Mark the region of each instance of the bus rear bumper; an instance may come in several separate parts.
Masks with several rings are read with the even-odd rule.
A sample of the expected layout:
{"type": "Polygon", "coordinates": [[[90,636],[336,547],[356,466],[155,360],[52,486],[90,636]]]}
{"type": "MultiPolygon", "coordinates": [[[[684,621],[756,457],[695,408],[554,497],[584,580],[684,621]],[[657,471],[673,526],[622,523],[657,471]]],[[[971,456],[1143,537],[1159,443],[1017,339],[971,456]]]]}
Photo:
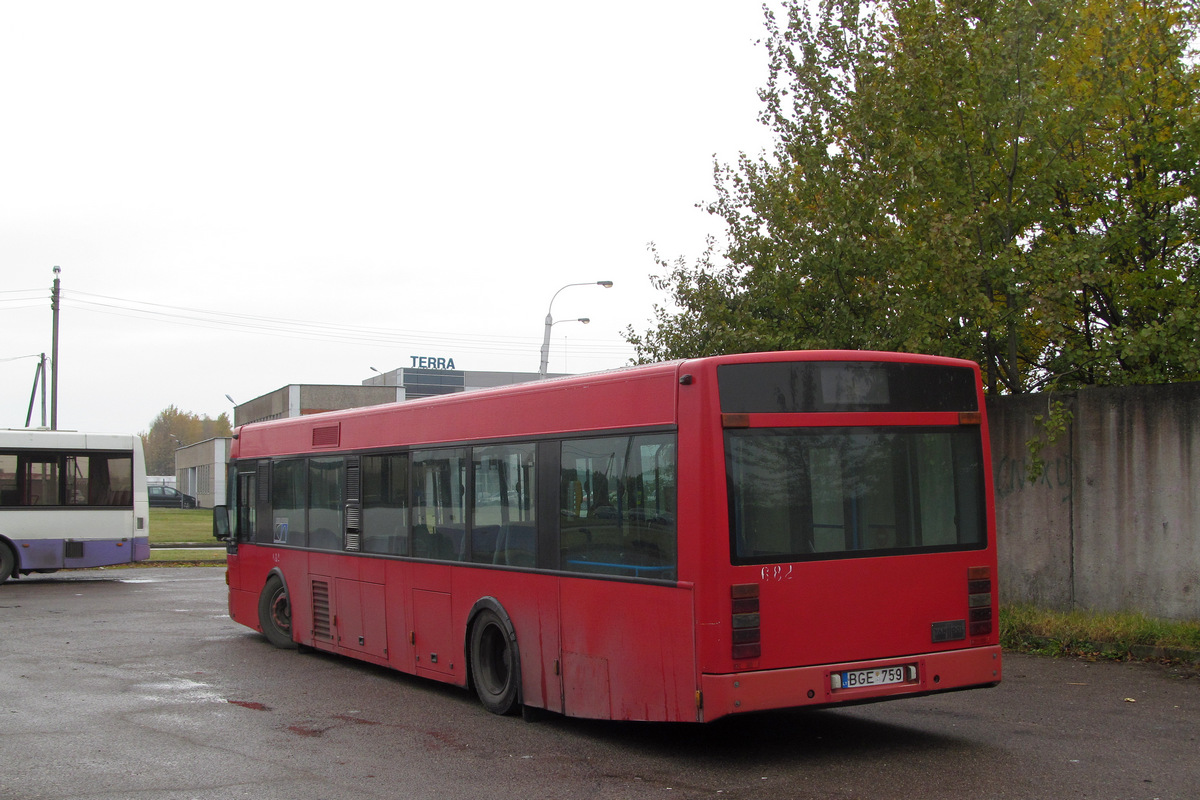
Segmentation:
{"type": "Polygon", "coordinates": [[[862,703],[924,694],[995,685],[1001,681],[1001,648],[997,646],[983,647],[895,658],[804,667],[701,676],[701,720],[710,721],[727,715],[773,709],[862,703]],[[846,673],[889,669],[895,667],[902,667],[905,678],[899,682],[880,685],[860,685],[842,689],[846,673]]]}

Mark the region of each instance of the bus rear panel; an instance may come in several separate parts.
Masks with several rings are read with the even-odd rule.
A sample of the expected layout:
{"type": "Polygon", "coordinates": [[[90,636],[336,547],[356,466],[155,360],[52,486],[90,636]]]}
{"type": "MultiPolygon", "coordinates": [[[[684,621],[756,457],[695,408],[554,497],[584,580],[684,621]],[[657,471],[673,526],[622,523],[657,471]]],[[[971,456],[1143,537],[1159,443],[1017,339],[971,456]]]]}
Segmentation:
{"type": "Polygon", "coordinates": [[[996,567],[987,435],[977,373],[969,363],[891,360],[857,361],[754,362],[718,365],[706,378],[718,382],[719,412],[711,432],[723,451],[729,566],[720,570],[723,584],[707,594],[714,625],[701,628],[703,718],[767,708],[859,702],[995,684],[1001,677],[994,585],[996,567]]]}

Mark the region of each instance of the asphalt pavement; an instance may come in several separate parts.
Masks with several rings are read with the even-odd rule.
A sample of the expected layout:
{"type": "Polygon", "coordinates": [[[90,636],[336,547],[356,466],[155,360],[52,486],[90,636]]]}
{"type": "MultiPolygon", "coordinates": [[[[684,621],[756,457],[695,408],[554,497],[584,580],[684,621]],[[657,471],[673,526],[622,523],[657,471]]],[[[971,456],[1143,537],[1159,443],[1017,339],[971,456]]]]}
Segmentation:
{"type": "Polygon", "coordinates": [[[556,798],[977,798],[1200,798],[1200,677],[1157,665],[1098,663],[1007,654],[1003,684],[990,689],[834,710],[778,712],[732,718],[707,726],[597,722],[546,715],[534,722],[491,716],[465,691],[329,655],[275,650],[260,636],[228,620],[222,567],[90,570],[24,578],[0,587],[0,800],[339,800],[343,798],[556,798]]]}

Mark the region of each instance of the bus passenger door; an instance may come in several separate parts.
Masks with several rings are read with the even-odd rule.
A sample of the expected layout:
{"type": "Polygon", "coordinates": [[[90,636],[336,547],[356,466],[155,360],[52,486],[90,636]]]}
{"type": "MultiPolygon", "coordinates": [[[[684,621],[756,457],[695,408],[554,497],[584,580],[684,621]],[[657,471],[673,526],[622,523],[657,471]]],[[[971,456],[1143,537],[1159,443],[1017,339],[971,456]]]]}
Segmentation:
{"type": "Polygon", "coordinates": [[[256,472],[239,472],[237,476],[238,488],[235,524],[237,541],[253,541],[256,528],[256,505],[257,491],[256,472]]]}

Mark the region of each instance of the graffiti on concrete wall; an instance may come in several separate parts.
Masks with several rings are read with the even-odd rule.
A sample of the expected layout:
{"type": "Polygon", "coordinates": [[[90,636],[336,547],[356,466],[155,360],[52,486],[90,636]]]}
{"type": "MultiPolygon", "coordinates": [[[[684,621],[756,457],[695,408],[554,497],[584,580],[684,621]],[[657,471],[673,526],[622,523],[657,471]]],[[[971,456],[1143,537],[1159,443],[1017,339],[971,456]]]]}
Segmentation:
{"type": "Polygon", "coordinates": [[[1031,461],[1029,457],[1013,458],[1008,455],[1002,455],[995,464],[994,481],[997,500],[1003,500],[1011,495],[1027,491],[1036,492],[1054,492],[1061,503],[1071,503],[1073,491],[1073,461],[1070,455],[1063,454],[1052,458],[1043,458],[1044,468],[1040,476],[1031,482],[1029,478],[1031,461]]]}

